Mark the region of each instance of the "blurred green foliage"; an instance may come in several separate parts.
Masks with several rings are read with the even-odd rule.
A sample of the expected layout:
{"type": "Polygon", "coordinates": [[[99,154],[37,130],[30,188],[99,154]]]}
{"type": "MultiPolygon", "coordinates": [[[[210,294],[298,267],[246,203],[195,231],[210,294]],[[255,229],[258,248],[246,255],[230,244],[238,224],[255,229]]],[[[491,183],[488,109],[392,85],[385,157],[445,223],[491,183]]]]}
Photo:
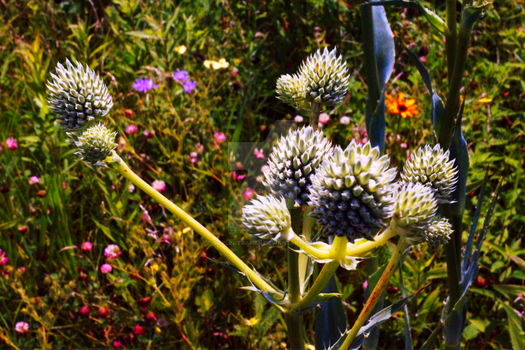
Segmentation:
{"type": "MultiPolygon", "coordinates": [[[[240,288],[245,281],[205,258],[219,255],[166,213],[156,203],[105,168],[94,168],[78,161],[63,132],[55,125],[46,103],[45,83],[56,64],[68,58],[86,62],[103,77],[116,103],[104,121],[119,132],[119,153],[146,181],[163,180],[167,186],[166,195],[225,241],[238,242],[249,238],[244,232],[228,231],[230,221],[238,221],[235,210],[248,201],[242,195],[248,187],[261,194],[265,189],[257,179],[264,161],[235,148],[236,143],[272,141],[271,127],[276,120],[293,120],[296,112],[275,99],[274,86],[279,75],[295,71],[303,59],[320,47],[336,45],[353,69],[348,98],[340,108],[324,111],[331,116],[323,131],[336,143],[345,145],[353,138],[366,138],[363,123],[366,90],[362,77],[360,15],[358,6],[340,1],[158,1],[118,0],[58,1],[29,0],[0,2],[0,142],[0,247],[10,260],[0,268],[0,342],[19,348],[111,348],[117,340],[126,348],[279,348],[286,340],[284,319],[264,301],[240,288]],[[117,243],[123,252],[108,275],[100,273],[105,246],[117,243]],[[176,69],[187,70],[198,87],[189,95],[170,77],[176,69]],[[136,78],[150,78],[161,86],[144,94],[133,90],[132,85],[136,78]],[[206,69],[202,62],[224,58],[231,64],[227,69],[206,69]],[[244,182],[232,179],[236,162],[240,169],[251,169],[244,182]],[[14,325],[21,320],[31,325],[27,334],[16,334],[14,325]],[[226,134],[226,142],[218,144],[213,136],[217,131],[226,134]],[[9,149],[6,141],[10,136],[17,140],[18,149],[9,149]],[[79,249],[84,240],[95,244],[90,252],[79,249]],[[132,123],[140,130],[135,136],[124,131],[132,123]],[[175,50],[180,44],[188,48],[183,55],[175,50]],[[40,183],[29,184],[30,176],[40,177],[40,183]],[[91,307],[88,315],[80,313],[82,305],[91,307]],[[344,115],[350,118],[350,124],[339,123],[344,115]],[[134,332],[136,325],[144,326],[144,333],[134,332]],[[197,162],[190,161],[191,152],[197,152],[197,162]],[[156,239],[166,233],[170,243],[156,239]],[[145,129],[154,137],[143,136],[145,129]]],[[[485,244],[481,271],[469,297],[469,314],[462,348],[512,348],[523,344],[525,299],[525,251],[522,247],[525,216],[524,183],[525,91],[525,16],[522,0],[497,1],[475,28],[467,66],[468,75],[465,90],[464,132],[471,158],[470,184],[476,184],[488,170],[493,188],[501,175],[505,182],[485,244]]],[[[432,140],[429,98],[423,83],[398,41],[396,62],[387,93],[415,98],[419,114],[406,120],[391,114],[387,120],[387,149],[398,168],[414,148],[432,140]]],[[[421,346],[438,323],[446,290],[444,254],[422,245],[411,249],[403,269],[408,294],[428,283],[432,284],[408,305],[415,348],[421,346]]],[[[433,36],[429,24],[416,11],[387,9],[394,34],[425,61],[439,92],[447,91],[443,43],[433,36]]],[[[230,246],[237,254],[282,287],[284,248],[239,245],[230,246]]],[[[364,272],[338,272],[349,320],[362,305],[364,272]]],[[[404,347],[402,315],[383,325],[380,348],[404,347]]],[[[477,189],[473,189],[467,202],[465,235],[477,201],[477,189]]],[[[399,284],[394,280],[388,290],[388,303],[400,297],[399,284]]],[[[271,142],[260,143],[267,158],[271,142]]],[[[312,318],[307,318],[306,326],[312,335],[312,318]]]]}

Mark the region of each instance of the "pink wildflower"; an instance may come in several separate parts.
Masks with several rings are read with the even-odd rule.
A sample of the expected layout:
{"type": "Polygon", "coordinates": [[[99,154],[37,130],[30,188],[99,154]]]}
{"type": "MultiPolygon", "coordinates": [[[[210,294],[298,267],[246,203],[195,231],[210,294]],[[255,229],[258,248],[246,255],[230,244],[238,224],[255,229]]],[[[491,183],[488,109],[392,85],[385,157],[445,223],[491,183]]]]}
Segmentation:
{"type": "Polygon", "coordinates": [[[5,252],[3,252],[0,248],[0,265],[3,265],[7,263],[8,261],[8,257],[7,257],[5,252]]]}
{"type": "Polygon", "coordinates": [[[204,151],[204,147],[201,143],[197,143],[196,145],[196,149],[198,153],[202,153],[204,151]]]}
{"type": "Polygon", "coordinates": [[[137,126],[136,126],[132,124],[130,124],[125,130],[126,133],[129,134],[134,135],[136,134],[138,130],[137,126]]]}
{"type": "Polygon", "coordinates": [[[143,133],[146,139],[148,139],[148,140],[154,137],[155,132],[152,130],[153,131],[144,130],[144,133],[143,133]]]}
{"type": "Polygon", "coordinates": [[[244,198],[247,199],[251,199],[253,196],[255,192],[250,188],[247,188],[247,189],[244,194],[244,198]]]}
{"type": "Polygon", "coordinates": [[[330,121],[330,116],[326,113],[321,113],[319,116],[319,123],[323,125],[327,123],[328,123],[329,119],[330,121]]]}
{"type": "Polygon", "coordinates": [[[120,341],[116,340],[113,342],[113,344],[114,348],[118,349],[121,348],[122,345],[120,341]]]}
{"type": "Polygon", "coordinates": [[[28,331],[29,330],[29,326],[28,323],[24,322],[18,322],[15,326],[15,328],[16,332],[20,333],[24,333],[28,331]]]}
{"type": "Polygon", "coordinates": [[[153,189],[155,189],[157,191],[162,192],[166,190],[166,186],[164,181],[159,180],[155,180],[152,184],[153,189]]]}
{"type": "Polygon", "coordinates": [[[103,264],[101,267],[101,272],[105,274],[106,274],[112,271],[112,266],[108,264],[103,264]]]}
{"type": "Polygon", "coordinates": [[[68,183],[65,181],[62,183],[63,189],[67,189],[68,187],[68,183]]]}
{"type": "Polygon", "coordinates": [[[340,122],[341,124],[345,124],[346,125],[350,123],[350,118],[346,116],[344,116],[340,118],[340,122]]]}
{"type": "Polygon", "coordinates": [[[363,289],[366,289],[368,285],[368,281],[366,279],[365,282],[363,284],[363,289]]]}
{"type": "Polygon", "coordinates": [[[83,250],[87,251],[91,251],[93,246],[91,242],[87,241],[86,241],[82,243],[81,248],[83,250]]]}
{"type": "Polygon", "coordinates": [[[262,149],[260,150],[256,148],[254,150],[254,155],[255,155],[257,159],[263,159],[265,158],[264,153],[262,149]]]}
{"type": "Polygon", "coordinates": [[[120,248],[116,245],[114,244],[112,244],[105,248],[105,254],[104,252],[105,257],[109,259],[113,259],[118,258],[121,254],[120,248]]]}
{"type": "Polygon", "coordinates": [[[215,132],[214,134],[215,142],[218,144],[226,140],[225,135],[223,133],[215,132]]]}
{"type": "Polygon", "coordinates": [[[144,332],[144,327],[143,327],[140,325],[136,325],[133,330],[133,333],[138,336],[142,335],[144,332]]]}
{"type": "Polygon", "coordinates": [[[89,314],[91,310],[90,310],[89,306],[82,306],[79,311],[83,316],[89,315],[89,314]]]}
{"type": "Polygon", "coordinates": [[[32,176],[29,180],[29,184],[32,185],[37,183],[41,181],[40,180],[37,176],[32,176]]]}
{"type": "Polygon", "coordinates": [[[243,180],[245,177],[245,175],[237,175],[237,173],[235,172],[233,172],[233,179],[236,180],[243,180]]]}
{"type": "Polygon", "coordinates": [[[13,138],[11,137],[6,139],[6,142],[8,149],[16,149],[18,148],[17,143],[17,141],[13,138]]]}
{"type": "Polygon", "coordinates": [[[190,155],[187,155],[188,159],[194,164],[198,163],[198,156],[197,152],[191,152],[190,155]]]}

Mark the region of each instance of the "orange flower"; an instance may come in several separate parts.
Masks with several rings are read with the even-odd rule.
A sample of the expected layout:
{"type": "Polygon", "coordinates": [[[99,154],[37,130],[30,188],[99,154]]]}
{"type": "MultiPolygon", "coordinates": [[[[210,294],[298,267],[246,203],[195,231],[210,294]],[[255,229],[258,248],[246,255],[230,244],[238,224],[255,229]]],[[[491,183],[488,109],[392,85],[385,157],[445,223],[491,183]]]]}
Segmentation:
{"type": "Polygon", "coordinates": [[[386,94],[387,101],[384,102],[389,109],[390,113],[396,114],[400,114],[404,118],[409,117],[413,117],[414,114],[418,114],[418,111],[415,105],[415,99],[409,99],[407,102],[405,99],[404,93],[400,92],[398,96],[397,101],[393,96],[386,94]]]}

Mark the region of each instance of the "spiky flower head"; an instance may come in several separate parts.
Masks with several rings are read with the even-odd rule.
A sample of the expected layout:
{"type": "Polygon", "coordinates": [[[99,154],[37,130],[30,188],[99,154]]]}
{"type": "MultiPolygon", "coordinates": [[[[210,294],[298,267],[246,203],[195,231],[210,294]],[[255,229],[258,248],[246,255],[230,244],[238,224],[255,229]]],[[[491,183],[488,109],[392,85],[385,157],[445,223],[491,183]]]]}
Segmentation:
{"type": "Polygon", "coordinates": [[[48,102],[57,119],[59,119],[62,126],[67,132],[75,132],[85,127],[86,122],[93,120],[97,117],[101,117],[107,114],[114,104],[106,86],[100,77],[92,70],[88,66],[84,67],[78,61],[76,68],[69,60],[65,60],[67,68],[58,63],[56,69],[56,75],[51,73],[53,81],[47,83],[48,93],[48,102]]]}
{"type": "Polygon", "coordinates": [[[262,196],[257,195],[257,198],[252,200],[250,205],[246,205],[243,209],[243,223],[249,233],[262,239],[283,240],[290,240],[294,232],[290,230],[291,226],[291,220],[289,212],[286,206],[286,200],[282,197],[278,198],[272,195],[262,196]]]}
{"type": "Polygon", "coordinates": [[[397,186],[392,183],[397,173],[394,168],[389,169],[390,159],[385,155],[380,157],[379,147],[372,148],[369,142],[362,146],[352,141],[343,152],[342,147],[336,146],[333,155],[326,155],[313,180],[313,184],[311,188],[310,203],[313,209],[311,216],[315,218],[323,228],[326,235],[346,236],[351,243],[357,238],[362,237],[372,240],[371,229],[385,226],[384,222],[393,215],[397,186]]]}
{"type": "Polygon", "coordinates": [[[424,241],[428,243],[429,245],[434,247],[445,244],[449,241],[451,236],[453,232],[452,226],[446,218],[440,218],[438,219],[434,219],[430,224],[427,229],[424,233],[424,241]]]}
{"type": "Polygon", "coordinates": [[[116,132],[112,132],[103,124],[100,123],[89,128],[80,135],[75,143],[79,149],[76,153],[87,163],[93,164],[102,163],[116,149],[117,145],[114,141],[117,133],[116,132]]]}
{"type": "Polygon", "coordinates": [[[299,108],[299,104],[305,100],[306,92],[306,84],[305,80],[303,76],[299,74],[295,74],[291,75],[287,74],[281,76],[276,83],[276,91],[280,100],[291,105],[297,109],[299,108]]]}
{"type": "Polygon", "coordinates": [[[312,101],[330,106],[336,106],[342,103],[347,91],[349,80],[348,68],[346,62],[342,60],[342,55],[337,56],[336,48],[329,52],[326,46],[322,54],[320,49],[313,55],[307,58],[300,68],[299,74],[303,76],[306,82],[306,99],[312,101]]]}
{"type": "Polygon", "coordinates": [[[454,191],[458,179],[457,174],[458,172],[457,167],[454,167],[454,160],[449,160],[449,151],[444,152],[440,145],[436,144],[433,148],[428,145],[419,148],[415,153],[411,155],[411,159],[406,162],[401,175],[402,180],[407,183],[414,183],[418,182],[430,186],[435,192],[435,196],[439,203],[445,203],[449,202],[451,193],[454,191]]]}
{"type": "Polygon", "coordinates": [[[408,238],[416,239],[428,229],[429,225],[434,218],[438,207],[433,191],[430,187],[419,183],[407,183],[403,184],[398,194],[395,206],[394,218],[397,229],[400,234],[408,238]]]}
{"type": "Polygon", "coordinates": [[[312,178],[320,164],[322,158],[332,150],[331,142],[319,131],[315,131],[310,125],[297,130],[293,130],[288,133],[286,137],[282,136],[281,138],[273,149],[268,162],[270,170],[265,173],[265,179],[264,184],[269,187],[273,194],[280,195],[295,200],[296,205],[306,205],[309,199],[310,189],[312,182],[312,178]]]}

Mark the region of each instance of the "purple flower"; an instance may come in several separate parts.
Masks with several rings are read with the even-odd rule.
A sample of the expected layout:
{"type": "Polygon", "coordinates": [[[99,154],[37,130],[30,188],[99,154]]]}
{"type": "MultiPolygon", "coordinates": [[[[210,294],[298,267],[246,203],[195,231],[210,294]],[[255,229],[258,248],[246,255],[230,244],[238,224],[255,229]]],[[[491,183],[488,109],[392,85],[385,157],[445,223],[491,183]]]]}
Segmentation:
{"type": "Polygon", "coordinates": [[[187,71],[186,70],[180,71],[178,68],[177,71],[172,75],[173,77],[173,79],[182,84],[186,83],[189,79],[189,76],[187,71]]]}
{"type": "Polygon", "coordinates": [[[187,81],[183,84],[184,92],[188,93],[192,91],[196,86],[196,82],[194,81],[187,81]]]}
{"type": "Polygon", "coordinates": [[[161,85],[157,84],[154,84],[152,80],[147,78],[138,78],[133,85],[134,89],[141,92],[145,92],[151,89],[157,88],[161,85]]]}

